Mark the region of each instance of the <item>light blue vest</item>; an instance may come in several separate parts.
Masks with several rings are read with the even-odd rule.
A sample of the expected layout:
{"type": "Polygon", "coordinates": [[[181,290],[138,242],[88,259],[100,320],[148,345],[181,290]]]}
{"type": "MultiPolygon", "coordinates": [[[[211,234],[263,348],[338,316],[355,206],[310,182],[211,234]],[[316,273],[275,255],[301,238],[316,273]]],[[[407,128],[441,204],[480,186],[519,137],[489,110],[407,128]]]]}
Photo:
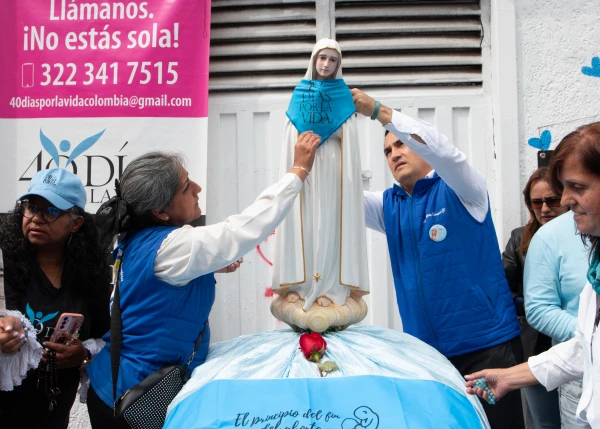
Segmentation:
{"type": "MultiPolygon", "coordinates": [[[[120,304],[122,312],[122,337],[121,359],[117,387],[117,398],[128,389],[140,382],[151,373],[166,365],[186,363],[193,349],[194,344],[208,317],[215,298],[215,279],[212,273],[199,277],[185,286],[173,286],[156,278],[154,271],[154,260],[159,247],[168,234],[177,228],[159,226],[128,233],[119,246],[124,248],[122,264],[122,277],[120,285],[120,304]]],[[[113,404],[111,363],[110,362],[110,332],[103,337],[107,345],[93,360],[87,371],[90,377],[92,386],[100,398],[112,408],[113,404]]],[[[202,342],[189,368],[190,372],[197,366],[204,362],[207,354],[210,338],[210,327],[207,325],[202,342]]]]}
{"type": "Polygon", "coordinates": [[[456,194],[436,173],[432,178],[417,180],[411,196],[398,185],[385,191],[383,199],[384,220],[398,304],[402,320],[404,331],[426,342],[448,357],[461,355],[505,342],[519,335],[520,331],[510,291],[504,273],[497,238],[489,209],[484,221],[480,222],[473,218],[463,205],[456,194]],[[430,230],[433,225],[444,227],[446,234],[445,240],[435,241],[431,238],[430,230]]]}

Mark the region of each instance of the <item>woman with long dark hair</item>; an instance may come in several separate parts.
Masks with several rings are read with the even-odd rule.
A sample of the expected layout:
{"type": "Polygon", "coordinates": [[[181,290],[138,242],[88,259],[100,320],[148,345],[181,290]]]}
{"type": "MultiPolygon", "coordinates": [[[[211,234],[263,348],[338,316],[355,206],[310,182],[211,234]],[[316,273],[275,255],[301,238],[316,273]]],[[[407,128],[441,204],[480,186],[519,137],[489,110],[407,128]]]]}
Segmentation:
{"type": "Polygon", "coordinates": [[[32,180],[27,193],[19,200],[0,228],[0,241],[4,262],[4,281],[7,316],[0,320],[0,420],[5,427],[50,428],[67,428],[70,410],[74,402],[80,378],[80,368],[85,366],[104,344],[99,338],[109,329],[110,319],[108,308],[110,296],[110,281],[105,252],[100,248],[97,230],[91,216],[85,212],[86,193],[82,183],[75,175],[64,169],[56,168],[39,172],[32,180]],[[59,318],[63,313],[78,313],[85,317],[76,337],[61,344],[49,341],[59,318]]]}

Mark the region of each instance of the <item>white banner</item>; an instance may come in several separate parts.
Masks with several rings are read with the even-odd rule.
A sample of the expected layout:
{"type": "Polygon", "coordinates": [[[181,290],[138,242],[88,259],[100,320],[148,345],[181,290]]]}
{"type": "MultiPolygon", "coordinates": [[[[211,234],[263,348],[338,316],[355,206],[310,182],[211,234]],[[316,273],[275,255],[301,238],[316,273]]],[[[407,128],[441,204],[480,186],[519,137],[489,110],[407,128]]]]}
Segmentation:
{"type": "MultiPolygon", "coordinates": [[[[17,198],[26,191],[30,180],[37,171],[58,166],[74,171],[85,185],[88,197],[86,211],[94,213],[100,205],[114,195],[114,181],[133,158],[152,150],[178,151],[187,157],[190,177],[201,185],[206,183],[208,71],[210,16],[210,0],[132,0],[126,1],[88,0],[84,3],[61,0],[4,0],[0,24],[0,135],[2,151],[0,158],[0,211],[5,212],[13,208],[17,198]]],[[[200,207],[206,207],[205,194],[200,195],[200,207]]]]}

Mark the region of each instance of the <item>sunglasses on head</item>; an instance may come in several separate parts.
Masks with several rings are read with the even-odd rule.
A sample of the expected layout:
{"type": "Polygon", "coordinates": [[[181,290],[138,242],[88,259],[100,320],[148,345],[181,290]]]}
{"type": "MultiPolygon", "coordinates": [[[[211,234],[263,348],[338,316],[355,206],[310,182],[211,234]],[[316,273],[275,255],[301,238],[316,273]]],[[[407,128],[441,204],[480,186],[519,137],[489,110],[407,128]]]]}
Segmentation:
{"type": "Polygon", "coordinates": [[[550,197],[552,198],[542,199],[533,199],[529,201],[527,201],[527,205],[533,209],[541,209],[544,203],[550,208],[557,208],[561,206],[561,198],[559,197],[550,197]]]}

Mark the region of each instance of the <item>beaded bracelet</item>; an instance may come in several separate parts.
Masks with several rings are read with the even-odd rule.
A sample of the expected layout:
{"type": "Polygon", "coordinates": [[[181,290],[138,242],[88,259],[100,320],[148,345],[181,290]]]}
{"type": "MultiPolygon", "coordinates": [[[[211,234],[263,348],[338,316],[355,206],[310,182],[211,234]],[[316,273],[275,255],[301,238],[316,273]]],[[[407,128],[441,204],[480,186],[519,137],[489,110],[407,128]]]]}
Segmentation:
{"type": "Polygon", "coordinates": [[[24,331],[24,341],[27,341],[29,333],[29,329],[26,324],[25,321],[25,319],[20,319],[22,326],[22,327],[24,331]]]}
{"type": "Polygon", "coordinates": [[[379,112],[380,106],[381,105],[380,101],[376,101],[376,103],[374,111],[370,119],[372,120],[376,120],[379,112]]]}
{"type": "Polygon", "coordinates": [[[488,392],[488,397],[487,402],[493,406],[496,402],[496,398],[494,394],[488,386],[485,378],[478,378],[480,379],[476,379],[473,388],[481,388],[486,391],[488,392]]]}
{"type": "Polygon", "coordinates": [[[306,172],[307,176],[309,175],[309,171],[305,168],[300,166],[293,166],[292,169],[299,169],[305,172],[306,172]]]}

